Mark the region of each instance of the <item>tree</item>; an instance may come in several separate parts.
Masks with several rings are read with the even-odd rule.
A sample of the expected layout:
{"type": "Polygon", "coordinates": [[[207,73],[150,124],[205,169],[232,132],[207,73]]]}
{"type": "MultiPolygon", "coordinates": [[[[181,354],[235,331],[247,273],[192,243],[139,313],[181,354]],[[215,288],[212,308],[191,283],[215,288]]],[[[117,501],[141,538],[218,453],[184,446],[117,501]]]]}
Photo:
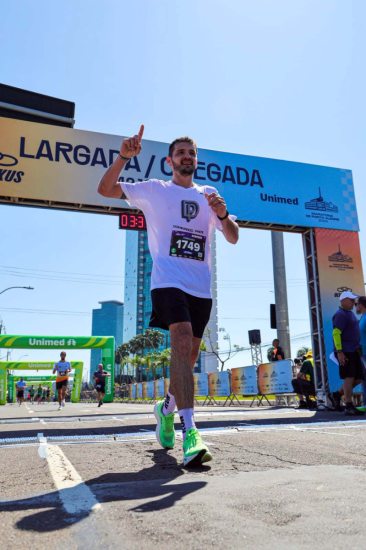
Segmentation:
{"type": "Polygon", "coordinates": [[[142,380],[142,370],[141,366],[145,364],[145,360],[142,356],[138,355],[134,355],[130,360],[130,364],[134,367],[136,375],[136,382],[141,382],[142,380]]]}
{"type": "Polygon", "coordinates": [[[167,376],[167,372],[166,370],[171,361],[171,348],[166,348],[160,352],[160,363],[162,366],[163,373],[163,377],[166,378],[167,376]]]}
{"type": "Polygon", "coordinates": [[[238,345],[234,344],[232,348],[230,335],[226,331],[224,328],[219,328],[219,332],[224,332],[223,339],[228,342],[229,349],[224,352],[219,352],[219,347],[217,343],[213,342],[212,337],[211,331],[207,326],[204,333],[206,344],[205,342],[206,353],[212,353],[216,356],[219,361],[221,365],[220,371],[222,372],[224,369],[225,363],[230,359],[235,356],[238,352],[242,350],[238,345]]]}
{"type": "Polygon", "coordinates": [[[115,362],[118,364],[123,364],[125,361],[129,356],[130,352],[128,343],[123,343],[116,349],[115,356],[115,362]]]}
{"type": "Polygon", "coordinates": [[[152,349],[157,350],[164,341],[164,335],[159,331],[151,329],[146,329],[144,333],[139,334],[134,337],[128,342],[129,348],[130,353],[135,354],[139,354],[144,355],[145,349],[152,349]]]}
{"type": "Polygon", "coordinates": [[[306,346],[304,346],[297,350],[296,357],[301,358],[310,350],[310,348],[306,346]]]}

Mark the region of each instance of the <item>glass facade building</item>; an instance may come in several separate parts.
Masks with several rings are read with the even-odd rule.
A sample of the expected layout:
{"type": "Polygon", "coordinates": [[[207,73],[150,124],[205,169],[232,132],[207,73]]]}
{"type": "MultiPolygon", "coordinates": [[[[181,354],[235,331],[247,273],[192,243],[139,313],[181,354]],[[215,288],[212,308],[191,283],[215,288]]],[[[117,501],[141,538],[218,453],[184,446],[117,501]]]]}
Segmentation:
{"type": "MultiPolygon", "coordinates": [[[[123,336],[123,328],[124,306],[122,302],[114,300],[99,302],[101,308],[92,310],[92,336],[114,336],[116,348],[122,344],[123,336]]],[[[91,349],[90,375],[89,378],[92,383],[93,379],[93,373],[97,370],[97,366],[101,360],[101,350],[97,349],[91,349]]]]}

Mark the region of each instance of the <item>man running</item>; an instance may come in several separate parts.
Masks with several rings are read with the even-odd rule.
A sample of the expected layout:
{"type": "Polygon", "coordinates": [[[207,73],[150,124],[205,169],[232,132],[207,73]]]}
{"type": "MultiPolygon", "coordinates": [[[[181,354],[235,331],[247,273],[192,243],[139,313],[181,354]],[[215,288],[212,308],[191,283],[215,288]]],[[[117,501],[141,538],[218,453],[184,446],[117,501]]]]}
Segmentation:
{"type": "Polygon", "coordinates": [[[36,397],[38,405],[41,403],[42,396],[42,392],[43,390],[41,385],[40,383],[37,389],[37,393],[36,397]]]}
{"type": "Polygon", "coordinates": [[[101,363],[99,364],[98,365],[98,369],[94,373],[93,377],[95,382],[95,389],[97,390],[98,398],[98,407],[99,407],[103,404],[103,400],[105,396],[105,378],[111,376],[108,372],[103,370],[103,364],[101,363]]]}
{"type": "Polygon", "coordinates": [[[35,390],[33,385],[32,384],[29,390],[29,394],[30,402],[32,405],[34,402],[34,400],[35,390]]]}
{"type": "Polygon", "coordinates": [[[68,383],[68,376],[71,371],[71,367],[70,363],[66,359],[66,352],[60,352],[60,361],[54,365],[53,374],[57,373],[56,374],[56,386],[58,397],[59,406],[58,410],[65,406],[65,402],[66,394],[68,383]]]}
{"type": "Polygon", "coordinates": [[[21,405],[24,401],[24,392],[26,385],[26,383],[22,377],[16,384],[17,396],[18,405],[21,406],[21,405]]]}
{"type": "Polygon", "coordinates": [[[98,191],[103,196],[129,200],[129,204],[143,211],[147,221],[149,247],[153,262],[151,282],[152,313],[150,326],[169,329],[171,341],[171,367],[170,388],[165,400],[156,405],[154,411],[158,423],[156,431],[158,442],[165,448],[173,448],[175,442],[174,421],[174,411],[177,406],[182,425],[183,439],[183,462],[185,466],[195,466],[212,459],[211,453],[203,441],[195,425],[193,412],[194,400],[193,367],[197,358],[203,333],[209,319],[212,304],[211,293],[211,242],[215,228],[221,230],[228,242],[234,244],[238,241],[239,229],[234,216],[230,216],[224,200],[215,188],[206,185],[200,186],[193,182],[193,176],[198,164],[196,143],[189,137],[178,138],[171,143],[166,161],[173,171],[171,181],[151,180],[134,183],[118,183],[118,178],[126,163],[141,152],[141,142],[144,129],[143,124],[137,135],[123,140],[118,156],[100,181],[98,191]]]}

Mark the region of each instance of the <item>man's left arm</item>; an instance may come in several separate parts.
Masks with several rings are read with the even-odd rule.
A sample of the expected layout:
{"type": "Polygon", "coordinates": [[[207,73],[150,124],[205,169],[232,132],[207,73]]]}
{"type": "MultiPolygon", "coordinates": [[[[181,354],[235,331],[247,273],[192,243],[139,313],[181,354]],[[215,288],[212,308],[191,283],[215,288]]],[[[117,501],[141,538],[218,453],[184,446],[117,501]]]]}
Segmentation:
{"type": "Polygon", "coordinates": [[[224,198],[216,193],[209,193],[211,194],[204,193],[209,205],[221,222],[222,226],[222,230],[226,240],[232,244],[237,244],[239,237],[239,227],[237,223],[230,218],[226,205],[224,198]]]}

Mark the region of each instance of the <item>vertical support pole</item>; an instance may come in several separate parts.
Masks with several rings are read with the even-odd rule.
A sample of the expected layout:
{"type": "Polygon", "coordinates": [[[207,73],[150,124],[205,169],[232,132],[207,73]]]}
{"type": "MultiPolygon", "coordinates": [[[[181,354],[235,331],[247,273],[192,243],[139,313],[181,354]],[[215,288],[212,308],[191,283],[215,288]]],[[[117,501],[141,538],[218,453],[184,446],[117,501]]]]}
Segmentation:
{"type": "Polygon", "coordinates": [[[310,229],[303,234],[303,243],[305,260],[310,316],[312,345],[314,364],[314,372],[315,384],[318,401],[318,405],[322,405],[326,406],[326,397],[328,389],[328,381],[325,358],[321,303],[320,295],[316,245],[315,240],[314,230],[310,229]]]}
{"type": "Polygon", "coordinates": [[[272,231],[271,234],[272,246],[273,268],[274,283],[276,310],[277,336],[283,349],[285,354],[285,358],[291,358],[291,352],[289,326],[288,307],[287,295],[286,274],[284,248],[283,233],[272,231]]]}

